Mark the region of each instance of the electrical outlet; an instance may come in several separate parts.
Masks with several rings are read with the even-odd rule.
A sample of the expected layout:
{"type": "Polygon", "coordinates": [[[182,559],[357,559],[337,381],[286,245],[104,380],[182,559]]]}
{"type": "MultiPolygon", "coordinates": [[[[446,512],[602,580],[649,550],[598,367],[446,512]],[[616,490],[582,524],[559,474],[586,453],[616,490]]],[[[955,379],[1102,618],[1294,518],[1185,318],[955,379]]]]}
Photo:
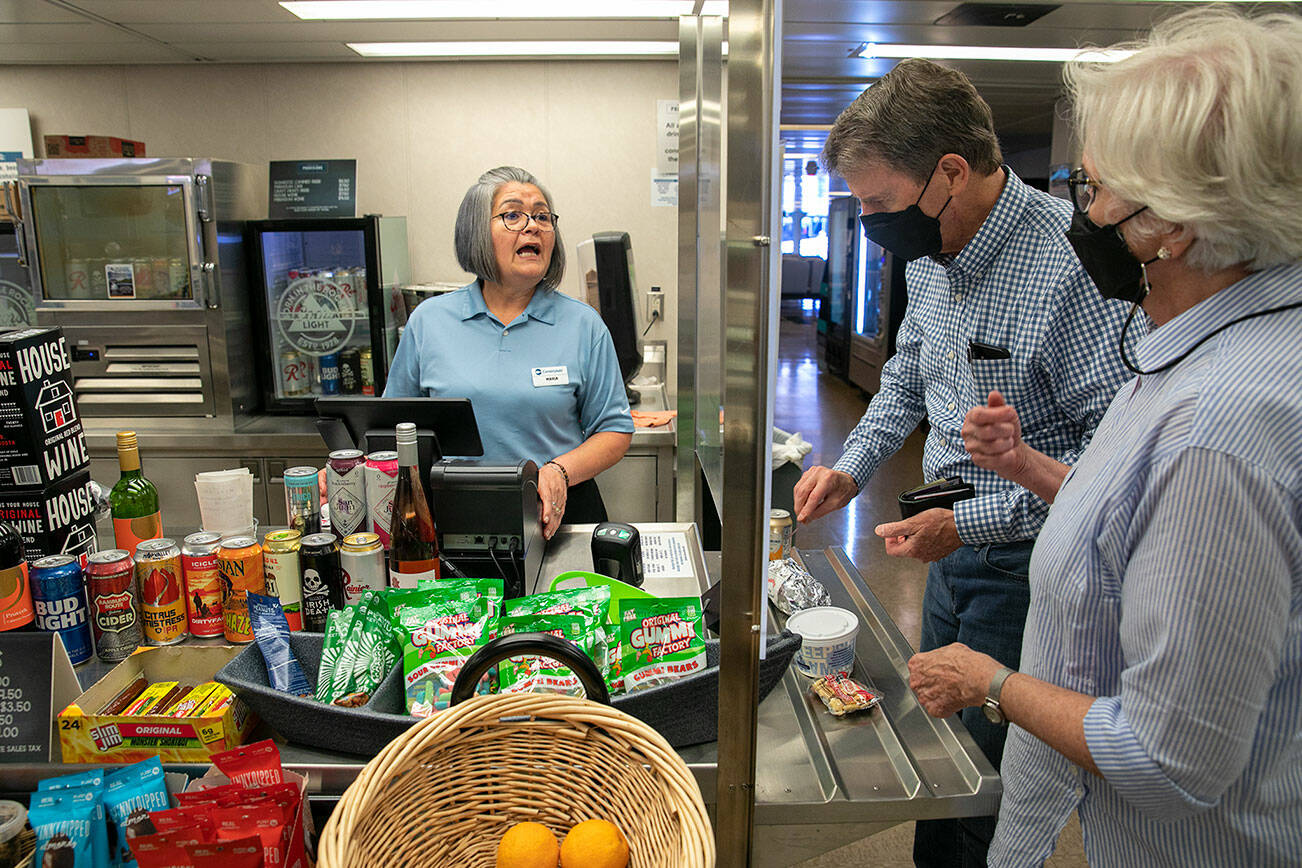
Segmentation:
{"type": "Polygon", "coordinates": [[[647,318],[649,323],[653,318],[657,318],[662,322],[664,318],[664,292],[648,292],[648,297],[647,318]]]}

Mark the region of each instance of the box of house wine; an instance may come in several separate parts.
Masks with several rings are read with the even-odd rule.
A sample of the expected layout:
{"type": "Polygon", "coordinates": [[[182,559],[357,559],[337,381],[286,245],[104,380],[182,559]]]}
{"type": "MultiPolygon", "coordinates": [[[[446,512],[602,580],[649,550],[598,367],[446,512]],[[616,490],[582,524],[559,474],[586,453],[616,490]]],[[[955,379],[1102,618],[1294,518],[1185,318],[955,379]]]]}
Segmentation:
{"type": "Polygon", "coordinates": [[[95,488],[87,470],[43,488],[0,488],[0,520],[17,528],[24,544],[25,556],[29,562],[50,555],[65,554],[76,556],[85,569],[88,556],[96,550],[95,515],[95,488]]]}
{"type": "Polygon", "coordinates": [[[12,488],[45,488],[88,469],[90,461],[74,397],[70,355],[60,327],[38,327],[0,333],[0,490],[12,488]]]}

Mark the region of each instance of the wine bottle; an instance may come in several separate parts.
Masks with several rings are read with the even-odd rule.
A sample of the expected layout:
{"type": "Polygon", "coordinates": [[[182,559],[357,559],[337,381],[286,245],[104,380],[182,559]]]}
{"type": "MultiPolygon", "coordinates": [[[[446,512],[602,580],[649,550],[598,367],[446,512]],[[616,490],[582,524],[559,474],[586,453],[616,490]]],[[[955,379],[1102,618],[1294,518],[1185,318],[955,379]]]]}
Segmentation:
{"type": "Polygon", "coordinates": [[[30,631],[35,629],[33,599],[22,537],[16,527],[0,521],[0,632],[30,631]]]}
{"type": "Polygon", "coordinates": [[[121,477],[109,494],[116,547],[128,551],[133,557],[139,542],[164,536],[157,488],[142,473],[136,434],[132,431],[123,431],[116,434],[121,477]]]}
{"type": "Polygon", "coordinates": [[[415,588],[419,579],[426,578],[441,578],[441,568],[436,530],[431,510],[419,474],[416,431],[414,423],[399,423],[396,428],[398,460],[398,476],[392,510],[390,555],[394,583],[395,587],[415,588]]]}

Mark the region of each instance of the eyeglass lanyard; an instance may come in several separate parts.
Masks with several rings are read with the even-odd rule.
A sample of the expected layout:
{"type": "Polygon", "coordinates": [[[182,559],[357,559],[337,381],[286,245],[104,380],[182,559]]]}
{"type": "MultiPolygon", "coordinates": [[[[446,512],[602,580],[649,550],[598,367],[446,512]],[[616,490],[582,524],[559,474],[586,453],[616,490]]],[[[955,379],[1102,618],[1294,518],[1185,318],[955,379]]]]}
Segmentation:
{"type": "Polygon", "coordinates": [[[1132,363],[1126,353],[1125,338],[1127,330],[1141,303],[1137,300],[1132,306],[1124,324],[1119,340],[1119,348],[1124,365],[1135,375],[1151,375],[1168,370],[1187,358],[1193,351],[1214,336],[1236,324],[1255,318],[1292,309],[1302,308],[1302,301],[1250,313],[1237,318],[1226,323],[1201,338],[1180,356],[1164,365],[1148,371],[1141,370],[1132,363]]]}

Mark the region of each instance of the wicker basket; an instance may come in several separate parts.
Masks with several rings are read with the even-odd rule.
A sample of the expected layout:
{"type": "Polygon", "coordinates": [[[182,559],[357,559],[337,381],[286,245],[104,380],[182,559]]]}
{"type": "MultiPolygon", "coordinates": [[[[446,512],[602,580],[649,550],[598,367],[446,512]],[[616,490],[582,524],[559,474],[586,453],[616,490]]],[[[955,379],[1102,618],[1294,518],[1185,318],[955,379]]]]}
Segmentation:
{"type": "Polygon", "coordinates": [[[509,826],[522,821],[540,822],[561,836],[584,819],[603,818],[618,824],[630,843],[630,868],[713,868],[715,853],[711,826],[696,782],[684,762],[657,732],[624,712],[587,700],[540,694],[477,696],[416,724],[373,759],[343,795],[321,835],[317,868],[456,866],[460,868],[493,868],[498,841],[509,826]]]}

